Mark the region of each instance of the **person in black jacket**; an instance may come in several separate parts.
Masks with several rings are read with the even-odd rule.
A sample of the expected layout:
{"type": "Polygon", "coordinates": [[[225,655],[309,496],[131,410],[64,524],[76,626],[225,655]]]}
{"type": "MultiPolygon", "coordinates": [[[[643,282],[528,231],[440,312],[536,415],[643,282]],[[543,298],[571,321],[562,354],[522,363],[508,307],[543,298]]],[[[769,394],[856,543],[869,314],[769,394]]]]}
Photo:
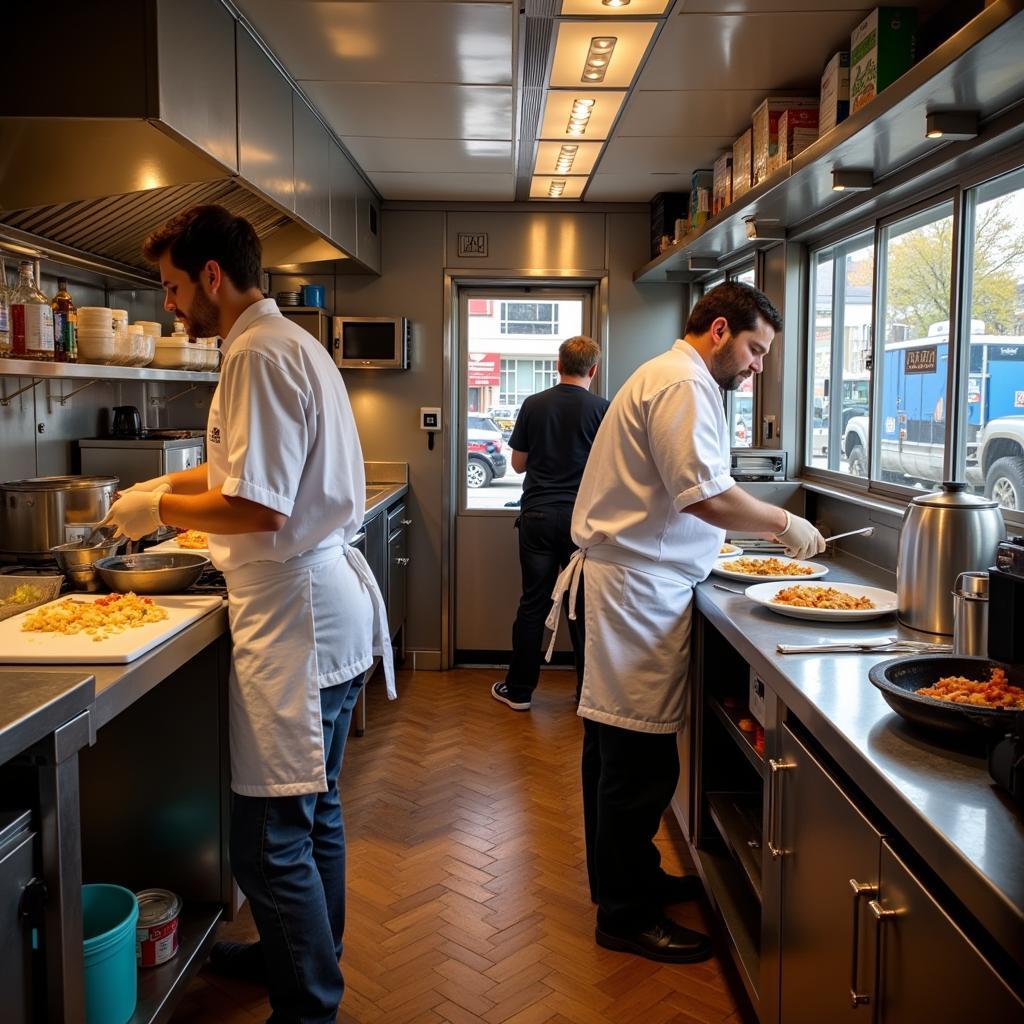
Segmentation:
{"type": "MultiPolygon", "coordinates": [[[[573,506],[590,449],[609,404],[607,400],[590,392],[600,353],[599,345],[587,336],[574,336],[561,344],[558,355],[559,384],[524,400],[509,442],[513,470],[526,473],[519,519],[515,522],[519,532],[519,552],[522,576],[522,593],[513,630],[513,652],[507,677],[492,684],[492,697],[517,711],[528,711],[538,682],[544,634],[544,622],[550,608],[551,593],[560,570],[565,567],[574,548],[570,533],[573,506]]],[[[575,655],[578,697],[583,671],[583,647],[575,619],[568,622],[575,655]]]]}

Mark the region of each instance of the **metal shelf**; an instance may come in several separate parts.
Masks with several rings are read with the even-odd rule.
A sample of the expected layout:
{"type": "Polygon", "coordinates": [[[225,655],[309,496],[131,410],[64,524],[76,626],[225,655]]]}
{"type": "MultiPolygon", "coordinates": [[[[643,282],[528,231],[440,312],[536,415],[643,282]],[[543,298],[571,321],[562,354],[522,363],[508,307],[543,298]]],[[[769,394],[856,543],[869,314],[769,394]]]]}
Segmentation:
{"type": "Polygon", "coordinates": [[[762,813],[762,794],[747,792],[710,792],[706,794],[710,816],[725,843],[742,869],[758,901],[762,902],[762,830],[760,822],[762,813]]]}
{"type": "Polygon", "coordinates": [[[216,384],[219,379],[219,372],[203,371],[177,370],[81,363],[67,363],[0,358],[0,377],[15,377],[45,379],[123,380],[148,382],[179,381],[216,384]]]}
{"type": "Polygon", "coordinates": [[[875,205],[919,193],[923,180],[946,173],[961,160],[991,154],[1024,137],[1024,117],[1012,108],[1024,101],[1024,77],[1020,72],[1024,41],[1024,0],[997,0],[870,102],[708,222],[633,273],[637,283],[687,281],[698,275],[687,270],[690,256],[726,258],[754,245],[775,244],[748,240],[745,221],[750,218],[787,230],[824,215],[838,222],[861,214],[875,205]],[[960,143],[929,140],[925,138],[925,115],[930,110],[961,110],[978,112],[981,128],[977,139],[960,143]],[[832,192],[832,168],[872,170],[876,184],[870,191],[854,193],[832,192]]]}
{"type": "MultiPolygon", "coordinates": [[[[765,769],[763,755],[755,749],[753,735],[740,729],[737,723],[720,701],[715,698],[709,696],[706,701],[707,706],[713,714],[723,725],[726,731],[745,755],[748,761],[760,776],[764,777],[765,769]]],[[[747,718],[752,718],[749,712],[738,717],[747,718]]]]}

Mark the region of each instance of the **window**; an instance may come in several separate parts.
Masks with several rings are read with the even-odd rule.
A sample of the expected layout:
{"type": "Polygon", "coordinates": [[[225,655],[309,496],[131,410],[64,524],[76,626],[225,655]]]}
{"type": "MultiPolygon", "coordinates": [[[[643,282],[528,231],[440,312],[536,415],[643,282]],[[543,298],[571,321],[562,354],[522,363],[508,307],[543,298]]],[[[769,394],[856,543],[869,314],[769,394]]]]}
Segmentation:
{"type": "Polygon", "coordinates": [[[879,316],[881,385],[876,434],[876,463],[872,468],[872,477],[929,489],[944,479],[946,440],[946,405],[950,368],[950,300],[953,250],[953,203],[947,202],[884,227],[880,235],[879,316]]]}
{"type": "Polygon", "coordinates": [[[755,267],[752,265],[744,269],[730,274],[728,279],[753,286],[756,284],[756,276],[755,267]]]}
{"type": "Polygon", "coordinates": [[[867,453],[870,447],[869,416],[872,288],[874,265],[873,232],[867,232],[812,253],[811,352],[809,362],[810,382],[807,433],[808,442],[807,465],[859,476],[867,476],[867,453]]]}
{"type": "Polygon", "coordinates": [[[501,302],[500,330],[502,335],[554,335],[559,333],[558,303],[550,302],[501,302]]]}
{"type": "Polygon", "coordinates": [[[558,383],[557,359],[501,359],[501,383],[498,400],[502,405],[519,406],[525,398],[534,393],[551,387],[558,383]]]}
{"type": "Polygon", "coordinates": [[[968,256],[965,271],[965,306],[968,325],[962,329],[967,354],[959,412],[962,441],[958,460],[959,478],[966,479],[974,491],[995,498],[1003,508],[1024,510],[1024,168],[973,189],[966,195],[965,232],[968,256]]]}

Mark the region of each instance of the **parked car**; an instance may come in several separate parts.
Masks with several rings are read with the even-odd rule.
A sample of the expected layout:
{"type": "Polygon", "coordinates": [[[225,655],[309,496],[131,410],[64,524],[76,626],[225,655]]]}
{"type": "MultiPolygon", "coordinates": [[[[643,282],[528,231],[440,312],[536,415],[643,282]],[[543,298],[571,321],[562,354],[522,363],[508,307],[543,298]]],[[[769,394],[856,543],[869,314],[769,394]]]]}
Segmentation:
{"type": "Polygon", "coordinates": [[[520,410],[521,406],[518,405],[514,406],[500,406],[491,408],[485,415],[492,420],[502,432],[503,439],[507,440],[510,437],[520,410]]]}
{"type": "Polygon", "coordinates": [[[504,477],[507,467],[507,461],[504,451],[504,441],[501,430],[488,416],[470,415],[467,421],[467,486],[473,490],[490,485],[493,479],[504,477]]]}

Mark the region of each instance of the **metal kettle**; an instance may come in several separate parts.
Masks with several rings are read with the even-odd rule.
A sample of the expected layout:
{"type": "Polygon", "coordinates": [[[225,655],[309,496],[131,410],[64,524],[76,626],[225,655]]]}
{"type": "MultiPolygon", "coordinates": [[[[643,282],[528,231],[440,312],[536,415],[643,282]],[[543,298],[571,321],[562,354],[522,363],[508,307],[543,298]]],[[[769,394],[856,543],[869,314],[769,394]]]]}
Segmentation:
{"type": "Polygon", "coordinates": [[[897,601],[899,622],[911,628],[931,633],[953,636],[953,603],[949,595],[961,573],[987,570],[993,563],[997,545],[1006,537],[1002,513],[996,501],[967,493],[965,483],[943,482],[940,490],[915,497],[907,506],[900,529],[897,562],[897,601]]]}

